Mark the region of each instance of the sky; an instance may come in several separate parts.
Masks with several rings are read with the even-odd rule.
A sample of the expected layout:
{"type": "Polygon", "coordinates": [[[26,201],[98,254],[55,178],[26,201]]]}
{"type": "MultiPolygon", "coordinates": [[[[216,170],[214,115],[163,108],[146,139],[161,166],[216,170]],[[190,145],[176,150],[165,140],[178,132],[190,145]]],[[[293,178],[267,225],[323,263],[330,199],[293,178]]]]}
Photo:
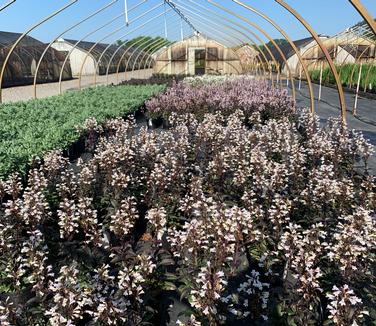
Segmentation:
{"type": "MultiPolygon", "coordinates": [[[[187,37],[193,33],[192,29],[168,6],[163,5],[163,0],[127,0],[129,25],[127,27],[124,12],[126,0],[77,0],[72,5],[31,32],[30,35],[44,42],[49,43],[62,34],[65,30],[70,29],[63,37],[74,39],[83,39],[93,41],[114,42],[119,39],[129,39],[138,35],[165,36],[166,32],[169,39],[178,40],[181,36],[181,25],[183,25],[183,35],[187,37]],[[109,4],[109,7],[78,26],[71,29],[73,25],[109,4]],[[165,29],[165,15],[167,28],[165,29]]],[[[361,17],[350,4],[348,0],[286,0],[286,2],[297,10],[314,28],[320,34],[333,35],[342,31],[360,21],[361,17]]],[[[225,26],[226,18],[244,26],[251,28],[244,21],[231,15],[211,4],[206,0],[171,0],[182,10],[197,29],[211,37],[224,42],[230,42],[230,39],[243,40],[244,36],[236,32],[230,32],[225,26]],[[207,16],[198,15],[212,15],[213,11],[216,15],[216,19],[211,23],[207,21],[207,16]]],[[[16,0],[16,2],[0,13],[0,31],[24,32],[38,22],[73,1],[71,0],[16,0]]],[[[281,26],[289,34],[292,39],[300,39],[308,36],[308,32],[284,9],[273,0],[241,0],[245,3],[267,14],[281,26]]],[[[218,4],[238,14],[261,27],[274,38],[281,38],[280,34],[269,24],[253,13],[230,0],[213,0],[218,4]]],[[[362,0],[363,4],[374,18],[376,16],[376,0],[362,0]]],[[[263,41],[267,41],[266,37],[254,29],[252,29],[263,41]]],[[[10,0],[0,0],[0,6],[8,2],[10,0]]]]}

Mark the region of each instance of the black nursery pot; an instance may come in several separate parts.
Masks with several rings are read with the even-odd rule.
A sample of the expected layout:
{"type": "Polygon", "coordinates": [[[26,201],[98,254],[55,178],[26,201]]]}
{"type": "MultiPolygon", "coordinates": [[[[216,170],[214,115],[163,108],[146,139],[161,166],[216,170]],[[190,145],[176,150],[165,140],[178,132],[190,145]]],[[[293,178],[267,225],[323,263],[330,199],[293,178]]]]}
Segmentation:
{"type": "Polygon", "coordinates": [[[160,128],[164,126],[164,119],[162,118],[158,118],[156,119],[148,119],[148,127],[152,129],[155,129],[160,128]]]}

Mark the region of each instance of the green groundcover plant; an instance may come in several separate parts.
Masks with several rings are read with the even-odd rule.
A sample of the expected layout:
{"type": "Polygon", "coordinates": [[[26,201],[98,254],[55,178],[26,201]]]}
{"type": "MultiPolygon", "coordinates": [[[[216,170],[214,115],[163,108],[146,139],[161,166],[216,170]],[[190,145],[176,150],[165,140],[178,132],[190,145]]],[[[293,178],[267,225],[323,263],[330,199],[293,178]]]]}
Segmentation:
{"type": "Polygon", "coordinates": [[[88,117],[94,117],[99,124],[111,118],[121,116],[137,110],[148,98],[165,89],[164,85],[148,85],[142,86],[99,87],[87,89],[81,92],[69,92],[61,96],[57,96],[44,99],[0,105],[0,179],[15,170],[23,172],[32,158],[49,150],[65,148],[79,139],[80,134],[76,127],[81,125],[88,117]]]}

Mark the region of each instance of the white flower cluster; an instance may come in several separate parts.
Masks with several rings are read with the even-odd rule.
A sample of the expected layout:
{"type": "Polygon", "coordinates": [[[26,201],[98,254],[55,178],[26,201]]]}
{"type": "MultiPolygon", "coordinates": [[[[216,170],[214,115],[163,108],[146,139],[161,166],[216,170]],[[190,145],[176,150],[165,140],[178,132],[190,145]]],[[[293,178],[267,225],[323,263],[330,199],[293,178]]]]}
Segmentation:
{"type": "Polygon", "coordinates": [[[105,325],[139,324],[145,321],[154,321],[152,312],[160,313],[156,306],[166,288],[177,290],[189,302],[192,316],[184,325],[215,325],[223,323],[234,324],[239,320],[249,324],[262,323],[275,318],[274,301],[280,308],[281,319],[287,318],[298,325],[323,324],[327,318],[341,326],[368,319],[363,310],[368,310],[366,296],[359,284],[372,284],[372,269],[375,261],[376,231],[376,213],[375,178],[359,174],[355,165],[362,159],[366,164],[371,148],[361,136],[344,128],[335,119],[326,127],[320,127],[317,119],[306,112],[263,121],[255,116],[251,127],[242,110],[229,115],[205,114],[202,121],[193,115],[171,115],[169,128],[162,131],[136,127],[134,119],[125,121],[118,119],[108,121],[105,133],[92,121],[88,123],[95,132],[95,151],[75,162],[68,162],[61,152],[51,152],[29,174],[24,187],[18,174],[0,183],[0,266],[1,288],[8,293],[17,293],[14,301],[6,294],[0,296],[0,318],[2,324],[38,324],[39,320],[49,320],[52,325],[94,324],[105,325]],[[23,290],[32,300],[27,303],[22,301],[23,290]],[[333,294],[326,291],[334,286],[333,294]],[[331,300],[328,306],[325,295],[331,300]]]}
{"type": "Polygon", "coordinates": [[[327,297],[330,301],[328,306],[329,312],[329,319],[336,325],[342,326],[347,325],[355,326],[359,325],[358,323],[362,321],[363,317],[369,313],[361,309],[362,300],[355,295],[353,290],[349,288],[349,287],[346,283],[343,287],[339,288],[337,286],[333,286],[332,293],[328,293],[327,297]]]}

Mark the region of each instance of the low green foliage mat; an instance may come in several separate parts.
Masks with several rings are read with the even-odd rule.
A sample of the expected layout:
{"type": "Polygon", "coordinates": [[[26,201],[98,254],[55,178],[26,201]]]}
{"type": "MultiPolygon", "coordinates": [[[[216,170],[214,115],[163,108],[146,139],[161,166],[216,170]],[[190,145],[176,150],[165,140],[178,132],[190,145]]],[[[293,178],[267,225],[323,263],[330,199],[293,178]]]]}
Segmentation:
{"type": "Polygon", "coordinates": [[[126,115],[128,113],[136,111],[148,98],[165,89],[164,85],[131,86],[103,86],[84,90],[80,92],[68,92],[60,96],[56,96],[44,99],[0,105],[0,178],[4,177],[13,171],[25,172],[27,166],[31,159],[49,150],[65,148],[79,139],[80,135],[77,129],[88,117],[94,117],[100,124],[110,118],[126,115]]]}

